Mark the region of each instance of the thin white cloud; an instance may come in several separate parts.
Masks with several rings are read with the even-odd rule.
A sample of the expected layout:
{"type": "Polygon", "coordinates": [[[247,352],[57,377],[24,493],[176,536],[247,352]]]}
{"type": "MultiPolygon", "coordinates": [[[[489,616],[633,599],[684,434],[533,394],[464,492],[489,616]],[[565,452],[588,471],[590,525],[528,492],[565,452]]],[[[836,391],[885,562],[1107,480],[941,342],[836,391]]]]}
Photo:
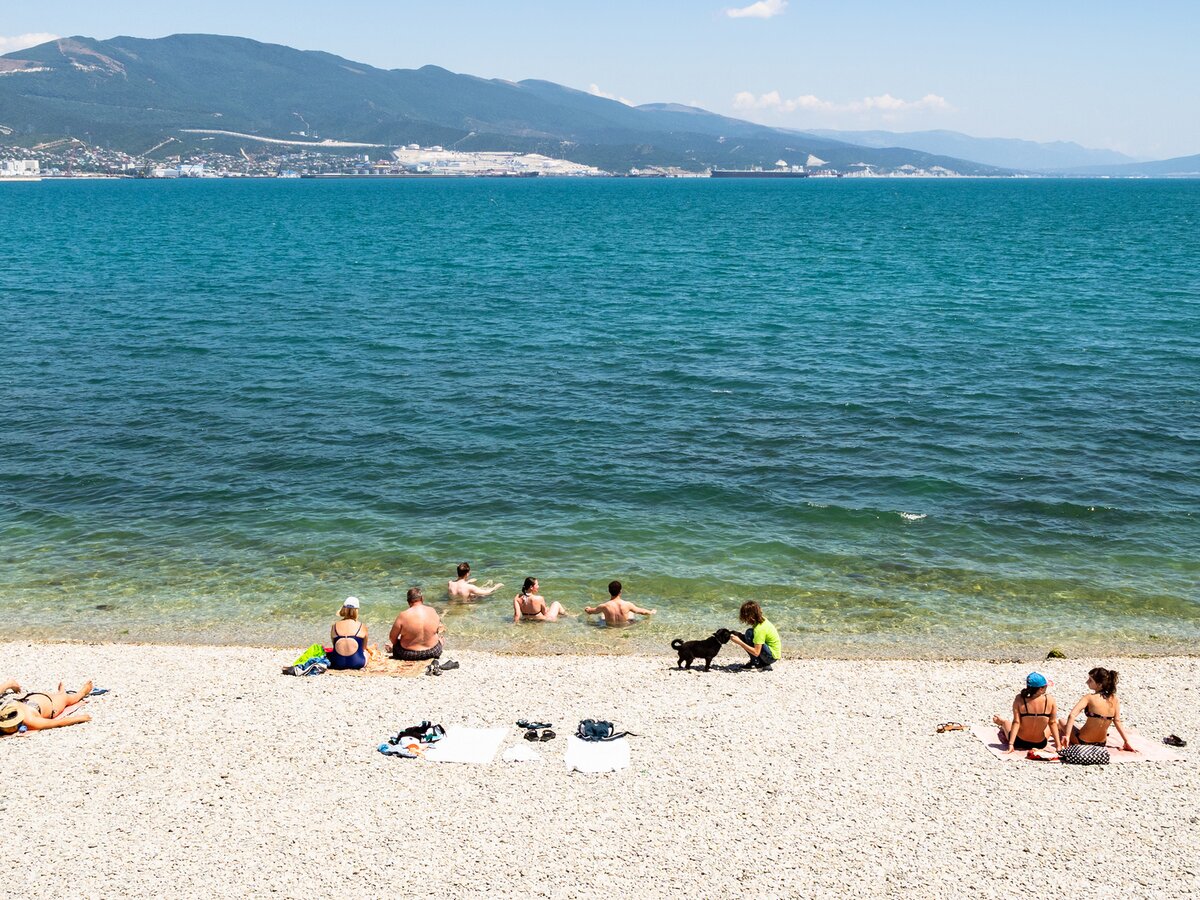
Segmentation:
{"type": "Polygon", "coordinates": [[[785,99],[778,91],[771,91],[757,96],[750,92],[744,91],[735,95],[734,108],[741,110],[763,110],[781,113],[790,113],[800,111],[828,113],[870,113],[875,112],[890,115],[913,111],[931,110],[948,111],[952,108],[945,98],[931,93],[917,100],[906,100],[886,93],[844,103],[829,101],[810,94],[785,99]]]}
{"type": "Polygon", "coordinates": [[[591,95],[607,99],[614,100],[628,106],[632,106],[636,105],[631,100],[604,91],[595,83],[591,83],[586,91],[591,95]]]}
{"type": "Polygon", "coordinates": [[[726,9],[725,14],[730,18],[747,18],[768,19],[782,14],[788,6],[788,0],[760,0],[744,7],[726,9]]]}
{"type": "Polygon", "coordinates": [[[25,49],[59,39],[58,35],[47,33],[27,33],[22,35],[8,36],[0,35],[0,55],[25,49]]]}

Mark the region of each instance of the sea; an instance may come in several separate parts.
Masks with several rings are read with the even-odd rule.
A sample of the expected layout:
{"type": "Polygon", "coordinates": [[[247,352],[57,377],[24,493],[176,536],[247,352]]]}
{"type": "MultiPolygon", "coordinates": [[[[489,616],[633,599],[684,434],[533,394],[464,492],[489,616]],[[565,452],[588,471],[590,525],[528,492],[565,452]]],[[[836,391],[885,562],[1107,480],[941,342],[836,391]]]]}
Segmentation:
{"type": "Polygon", "coordinates": [[[356,595],[378,640],[415,584],[446,617],[450,646],[553,653],[643,651],[736,625],[739,604],[755,599],[781,631],[785,656],[979,657],[1194,652],[1200,635],[1200,181],[842,179],[838,180],[416,179],[83,181],[0,184],[0,614],[6,637],[303,646],[322,637],[345,596],[356,595]],[[512,598],[527,575],[574,613],[605,598],[612,578],[655,617],[626,629],[603,629],[581,616],[557,624],[511,624],[512,598]],[[460,561],[504,589],[475,604],[448,604],[445,585],[460,561]]]}

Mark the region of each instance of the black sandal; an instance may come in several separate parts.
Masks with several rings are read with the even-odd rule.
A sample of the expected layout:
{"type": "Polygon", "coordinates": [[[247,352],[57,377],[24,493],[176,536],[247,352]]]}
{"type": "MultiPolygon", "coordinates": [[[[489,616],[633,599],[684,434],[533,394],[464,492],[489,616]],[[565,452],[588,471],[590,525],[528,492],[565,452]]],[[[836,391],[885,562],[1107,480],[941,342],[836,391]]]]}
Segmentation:
{"type": "Polygon", "coordinates": [[[539,737],[537,731],[530,729],[525,732],[524,739],[528,741],[535,742],[539,740],[539,737]]]}
{"type": "Polygon", "coordinates": [[[1187,746],[1187,742],[1178,736],[1173,734],[1163,739],[1163,743],[1167,745],[1182,748],[1187,746]]]}
{"type": "Polygon", "coordinates": [[[547,729],[542,734],[539,739],[540,742],[544,742],[549,741],[555,738],[557,736],[553,730],[547,729]]]}

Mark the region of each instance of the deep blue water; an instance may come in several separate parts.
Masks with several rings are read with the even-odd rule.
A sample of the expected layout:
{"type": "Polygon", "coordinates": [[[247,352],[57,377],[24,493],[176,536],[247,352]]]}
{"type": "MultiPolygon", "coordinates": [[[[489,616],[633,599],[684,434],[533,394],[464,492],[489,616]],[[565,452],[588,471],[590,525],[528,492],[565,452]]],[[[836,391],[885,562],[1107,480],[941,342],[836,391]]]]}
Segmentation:
{"type": "Polygon", "coordinates": [[[200,640],[300,640],[354,593],[379,632],[415,582],[436,598],[457,561],[507,585],[496,601],[450,612],[453,633],[492,645],[609,647],[702,633],[733,620],[741,600],[760,599],[794,652],[967,653],[1031,649],[1173,649],[1200,637],[1200,182],[854,181],[411,180],[368,183],[344,181],[48,182],[0,186],[0,612],[18,633],[200,640]],[[576,610],[620,577],[630,598],[661,611],[654,624],[614,635],[578,622],[513,630],[505,614],[524,575],[538,575],[545,594],[576,610]]]}

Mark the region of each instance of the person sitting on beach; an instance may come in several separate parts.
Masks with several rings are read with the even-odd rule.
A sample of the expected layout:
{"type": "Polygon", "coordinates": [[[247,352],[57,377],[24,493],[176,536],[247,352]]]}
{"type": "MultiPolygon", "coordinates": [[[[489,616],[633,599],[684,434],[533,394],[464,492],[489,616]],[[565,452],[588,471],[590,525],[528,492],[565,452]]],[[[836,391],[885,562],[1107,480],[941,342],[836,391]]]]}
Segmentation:
{"type": "Polygon", "coordinates": [[[421,588],[413,587],[407,591],[408,608],[398,615],[389,633],[390,651],[393,658],[399,660],[423,660],[439,658],[443,651],[442,637],[445,629],[436,610],[425,605],[421,588]]]}
{"type": "Polygon", "coordinates": [[[521,592],[513,600],[514,615],[513,620],[516,624],[523,620],[552,622],[557,621],[560,616],[571,616],[557,600],[548,606],[543,596],[538,593],[540,589],[537,579],[532,577],[527,577],[524,581],[521,592]]]}
{"type": "Polygon", "coordinates": [[[623,626],[635,622],[635,615],[651,616],[657,613],[654,609],[644,609],[622,598],[622,582],[614,580],[608,586],[610,596],[609,600],[594,607],[585,607],[585,613],[589,615],[596,614],[602,615],[606,626],[623,626]]]}
{"type": "Polygon", "coordinates": [[[773,663],[781,659],[781,643],[778,630],[765,616],[759,604],[753,601],[747,601],[740,607],[739,614],[740,621],[751,626],[743,635],[732,634],[730,640],[748,653],[749,659],[745,667],[770,671],[773,663]]]}
{"type": "Polygon", "coordinates": [[[328,655],[331,669],[346,670],[364,669],[368,661],[377,651],[375,647],[367,645],[368,631],[367,626],[359,621],[360,601],[355,597],[347,597],[339,611],[339,620],[332,625],[330,635],[332,650],[328,655]]]}
{"type": "Polygon", "coordinates": [[[448,582],[448,594],[451,599],[462,600],[471,600],[488,596],[503,587],[502,583],[481,587],[474,584],[475,579],[469,578],[470,566],[466,561],[457,565],[457,579],[448,582]]]}
{"type": "Polygon", "coordinates": [[[1012,706],[1012,720],[996,715],[992,721],[1006,734],[1006,742],[1011,751],[1026,751],[1045,748],[1049,740],[1053,738],[1056,748],[1060,750],[1066,746],[1060,731],[1055,698],[1048,693],[1050,684],[1042,673],[1032,672],[1026,677],[1026,685],[1014,698],[1012,706]]]}
{"type": "Polygon", "coordinates": [[[0,684],[0,734],[7,735],[17,734],[23,725],[29,732],[79,724],[91,721],[90,715],[83,713],[64,714],[66,710],[78,704],[91,693],[93,686],[91,681],[86,682],[78,692],[67,692],[61,682],[55,692],[26,692],[21,696],[5,697],[6,694],[22,692],[20,686],[14,679],[0,684]]]}
{"type": "Polygon", "coordinates": [[[1080,699],[1072,709],[1066,719],[1059,723],[1066,744],[1105,745],[1110,725],[1115,726],[1123,742],[1122,750],[1135,752],[1123,727],[1120,702],[1116,694],[1118,671],[1097,667],[1089,671],[1087,686],[1091,692],[1080,699]],[[1082,726],[1077,725],[1076,720],[1081,714],[1086,717],[1082,726]]]}

